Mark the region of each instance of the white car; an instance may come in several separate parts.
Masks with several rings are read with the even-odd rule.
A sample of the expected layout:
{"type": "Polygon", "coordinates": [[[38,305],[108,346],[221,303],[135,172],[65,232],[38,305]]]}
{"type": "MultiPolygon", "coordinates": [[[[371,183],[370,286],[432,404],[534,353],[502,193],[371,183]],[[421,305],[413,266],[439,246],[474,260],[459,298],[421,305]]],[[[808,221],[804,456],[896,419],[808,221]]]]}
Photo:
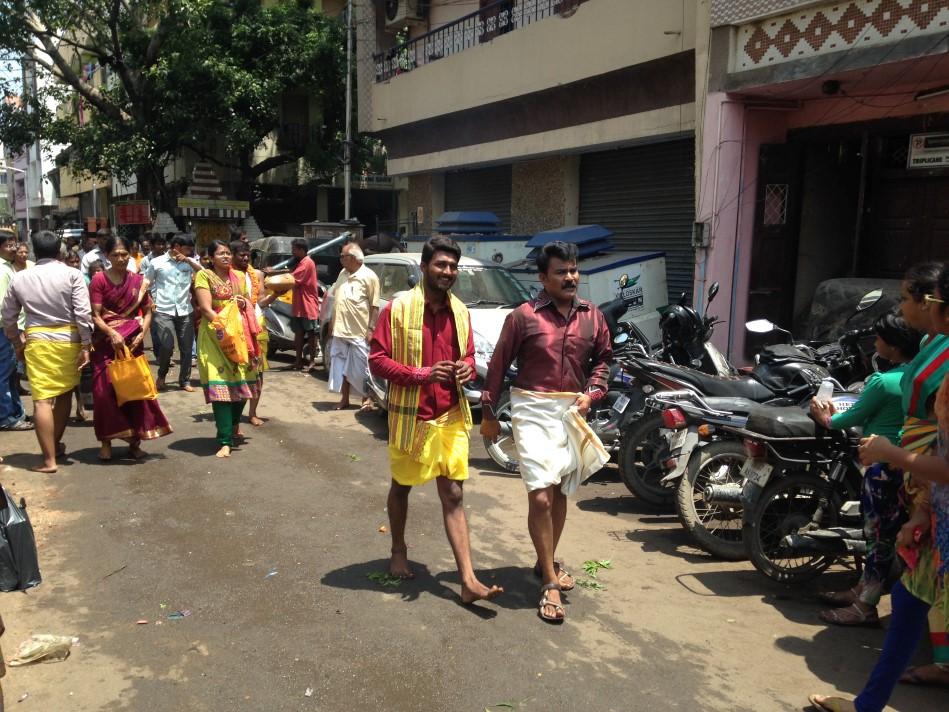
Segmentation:
{"type": "MultiPolygon", "coordinates": [[[[459,265],[459,274],[451,292],[468,306],[470,312],[474,343],[477,378],[465,387],[469,403],[480,405],[481,386],[505,319],[512,309],[529,300],[530,295],[511,273],[503,267],[462,256],[459,265]]],[[[377,305],[381,309],[399,293],[414,287],[422,278],[421,265],[421,253],[386,253],[366,256],[364,264],[378,275],[380,286],[380,299],[377,305]]],[[[324,363],[328,372],[330,328],[333,305],[331,289],[323,302],[321,314],[321,345],[324,356],[324,363]]],[[[386,383],[369,377],[370,394],[382,407],[386,406],[386,383]]]]}

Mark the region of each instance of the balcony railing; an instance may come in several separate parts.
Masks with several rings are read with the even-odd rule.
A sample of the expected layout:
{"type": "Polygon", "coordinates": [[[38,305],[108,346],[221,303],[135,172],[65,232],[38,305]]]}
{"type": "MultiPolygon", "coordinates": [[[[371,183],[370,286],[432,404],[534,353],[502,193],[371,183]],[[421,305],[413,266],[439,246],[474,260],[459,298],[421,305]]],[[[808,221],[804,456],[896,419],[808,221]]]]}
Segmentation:
{"type": "Polygon", "coordinates": [[[480,9],[381,53],[373,54],[377,82],[386,81],[397,75],[411,71],[419,67],[479,45],[502,35],[556,15],[567,16],[586,0],[497,0],[480,9]]]}

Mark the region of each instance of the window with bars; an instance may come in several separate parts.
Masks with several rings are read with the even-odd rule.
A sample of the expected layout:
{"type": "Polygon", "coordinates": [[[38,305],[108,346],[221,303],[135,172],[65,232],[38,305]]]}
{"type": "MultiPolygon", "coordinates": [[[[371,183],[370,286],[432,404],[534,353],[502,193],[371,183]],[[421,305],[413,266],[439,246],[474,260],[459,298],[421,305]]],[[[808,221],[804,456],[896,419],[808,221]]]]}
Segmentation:
{"type": "Polygon", "coordinates": [[[789,190],[789,184],[767,184],[765,187],[763,221],[764,226],[772,226],[785,225],[787,221],[787,214],[789,190]]]}

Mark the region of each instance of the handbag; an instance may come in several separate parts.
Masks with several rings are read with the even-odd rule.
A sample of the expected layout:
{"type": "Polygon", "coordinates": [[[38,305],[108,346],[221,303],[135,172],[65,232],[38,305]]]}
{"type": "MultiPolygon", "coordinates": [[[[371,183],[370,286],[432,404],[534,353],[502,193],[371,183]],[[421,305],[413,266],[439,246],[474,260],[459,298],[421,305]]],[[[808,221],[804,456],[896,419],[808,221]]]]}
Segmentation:
{"type": "Polygon", "coordinates": [[[121,348],[115,350],[115,358],[107,365],[107,373],[116,395],[118,406],[130,401],[153,400],[157,398],[157,389],[149,368],[148,362],[144,354],[133,357],[127,346],[123,344],[121,348]]]}
{"type": "Polygon", "coordinates": [[[236,300],[232,300],[224,306],[209,325],[224,355],[231,361],[237,364],[247,364],[250,359],[241,312],[236,300]]]}

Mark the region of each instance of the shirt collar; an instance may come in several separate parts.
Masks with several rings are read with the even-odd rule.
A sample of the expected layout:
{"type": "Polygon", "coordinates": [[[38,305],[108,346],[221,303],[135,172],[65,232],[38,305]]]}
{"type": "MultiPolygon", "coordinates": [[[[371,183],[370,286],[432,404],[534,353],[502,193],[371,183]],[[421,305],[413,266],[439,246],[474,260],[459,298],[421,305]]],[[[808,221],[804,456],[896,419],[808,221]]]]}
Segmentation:
{"type": "MultiPolygon", "coordinates": [[[[535,298],[533,302],[533,310],[535,313],[541,309],[555,304],[545,290],[541,290],[535,298]]],[[[571,311],[576,310],[589,310],[590,306],[589,302],[580,298],[575,296],[571,307],[571,311]]]]}

